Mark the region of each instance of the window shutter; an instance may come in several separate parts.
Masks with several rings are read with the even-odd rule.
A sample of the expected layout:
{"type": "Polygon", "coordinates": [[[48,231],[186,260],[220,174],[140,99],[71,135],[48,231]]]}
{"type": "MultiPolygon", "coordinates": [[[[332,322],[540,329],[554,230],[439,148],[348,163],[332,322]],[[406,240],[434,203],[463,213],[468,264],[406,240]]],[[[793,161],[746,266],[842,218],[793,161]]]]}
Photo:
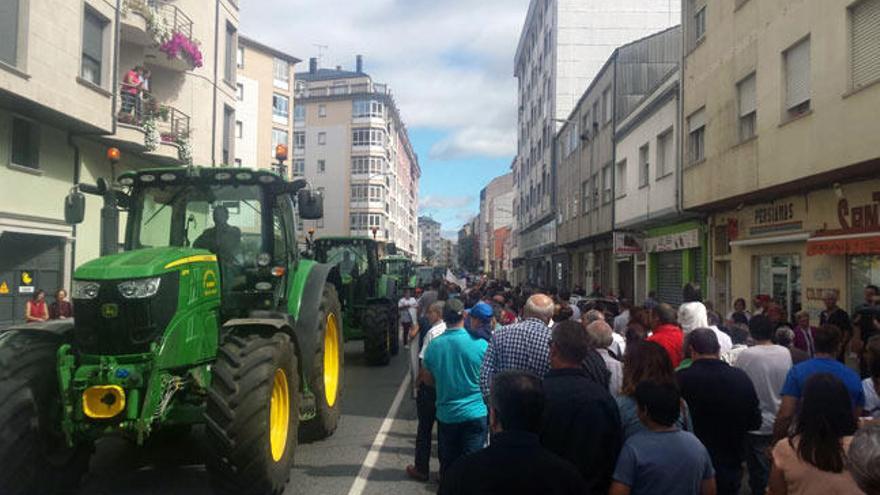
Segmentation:
{"type": "Polygon", "coordinates": [[[705,126],[705,108],[701,108],[701,109],[693,113],[688,119],[688,125],[689,133],[693,132],[698,129],[705,126]]]}
{"type": "Polygon", "coordinates": [[[854,87],[859,87],[880,79],[880,0],[864,0],[851,8],[851,48],[852,70],[852,82],[854,87]]]}
{"type": "Polygon", "coordinates": [[[748,77],[739,83],[738,87],[739,95],[739,102],[740,106],[739,113],[741,117],[756,111],[756,76],[753,74],[748,77]]]}
{"type": "Polygon", "coordinates": [[[808,39],[790,48],[785,54],[786,79],[786,108],[790,109],[810,99],[810,40],[808,39]]]}
{"type": "Polygon", "coordinates": [[[98,17],[88,11],[84,18],[83,43],[83,53],[99,63],[102,61],[103,35],[103,23],[98,17]]]}

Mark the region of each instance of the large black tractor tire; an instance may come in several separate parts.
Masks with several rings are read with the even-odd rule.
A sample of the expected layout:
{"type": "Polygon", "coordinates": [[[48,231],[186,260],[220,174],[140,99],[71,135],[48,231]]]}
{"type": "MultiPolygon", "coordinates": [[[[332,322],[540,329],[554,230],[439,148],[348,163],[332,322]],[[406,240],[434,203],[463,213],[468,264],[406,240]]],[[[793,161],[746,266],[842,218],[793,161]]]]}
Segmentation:
{"type": "Polygon", "coordinates": [[[218,351],[218,357],[213,367],[213,380],[209,390],[206,410],[207,466],[215,492],[219,494],[240,495],[280,495],[288,482],[296,448],[299,422],[299,374],[294,346],[287,334],[277,333],[269,337],[254,335],[228,335],[218,351]]]}
{"type": "Polygon", "coordinates": [[[90,442],[68,447],[61,429],[61,406],[58,382],[56,353],[63,339],[54,335],[40,335],[34,332],[13,330],[0,334],[0,467],[0,492],[4,495],[59,494],[73,492],[87,470],[93,446],[90,442]]]}
{"type": "Polygon", "coordinates": [[[335,288],[330,284],[325,284],[320,305],[318,327],[315,334],[319,336],[318,349],[315,356],[310,381],[310,389],[315,396],[316,412],[315,418],[302,424],[300,431],[300,439],[304,441],[316,441],[330,436],[336,429],[340,416],[344,382],[344,346],[341,309],[335,288]]]}
{"type": "Polygon", "coordinates": [[[382,304],[376,304],[367,307],[364,311],[361,320],[361,325],[363,326],[364,342],[364,351],[366,360],[369,365],[383,366],[389,364],[391,356],[391,334],[389,331],[390,325],[387,308],[382,304]]]}
{"type": "Polygon", "coordinates": [[[393,357],[399,354],[400,346],[401,333],[399,317],[399,313],[395,305],[394,306],[389,307],[389,318],[390,322],[389,327],[389,331],[391,336],[390,347],[390,352],[393,357]]]}

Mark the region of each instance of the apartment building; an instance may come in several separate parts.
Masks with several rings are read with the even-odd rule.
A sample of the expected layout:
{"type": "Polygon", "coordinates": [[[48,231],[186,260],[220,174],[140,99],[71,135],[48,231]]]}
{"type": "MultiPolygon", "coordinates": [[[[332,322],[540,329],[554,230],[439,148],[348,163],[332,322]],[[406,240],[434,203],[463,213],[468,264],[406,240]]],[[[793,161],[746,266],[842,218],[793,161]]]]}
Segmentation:
{"type": "Polygon", "coordinates": [[[99,176],[111,180],[123,170],[192,163],[209,166],[233,163],[235,107],[235,60],[239,11],[232,0],[179,0],[157,3],[129,0],[114,2],[45,0],[41,1],[5,0],[0,8],[0,325],[23,320],[24,302],[38,287],[48,291],[69,286],[73,267],[99,255],[101,200],[89,196],[85,223],[72,228],[63,221],[63,198],[77,183],[94,183],[99,176]],[[131,85],[130,71],[139,66],[145,69],[141,86],[131,85]],[[121,160],[115,166],[106,157],[108,147],[121,149],[121,160]]]}
{"type": "Polygon", "coordinates": [[[494,273],[495,263],[495,233],[497,229],[512,226],[513,188],[512,174],[508,173],[493,179],[481,190],[479,215],[480,229],[480,263],[484,272],[489,273],[494,273]]]}
{"type": "Polygon", "coordinates": [[[443,238],[440,242],[440,249],[437,254],[435,266],[450,268],[454,268],[458,266],[457,253],[457,244],[451,240],[443,238]]]}
{"type": "Polygon", "coordinates": [[[309,71],[296,73],[293,145],[293,174],[303,176],[325,193],[325,214],[323,219],[313,223],[317,236],[342,235],[365,236],[396,244],[398,250],[412,257],[417,256],[419,248],[417,219],[418,185],[421,171],[398,108],[387,85],[376,83],[363,69],[363,58],[358,55],[354,71],[337,68],[319,68],[317,58],[310,59],[309,71]]]}
{"type": "Polygon", "coordinates": [[[725,310],[735,298],[767,293],[791,314],[805,308],[816,325],[824,294],[836,292],[845,310],[861,303],[864,285],[880,282],[880,179],[880,141],[876,137],[876,116],[880,103],[880,59],[876,52],[880,35],[880,0],[740,0],[733,3],[687,0],[683,2],[685,51],[682,80],[685,130],[683,184],[685,208],[707,214],[709,297],[725,310]]]}
{"type": "Polygon", "coordinates": [[[269,168],[277,171],[286,177],[290,177],[290,162],[279,163],[275,156],[276,146],[283,145],[291,151],[294,128],[294,109],[295,65],[301,61],[297,58],[240,34],[237,57],[235,144],[235,165],[253,168],[269,168]]]}
{"type": "Polygon", "coordinates": [[[512,168],[514,187],[514,211],[516,216],[514,278],[517,283],[525,280],[542,285],[549,285],[551,280],[556,278],[551,269],[556,240],[556,164],[553,142],[561,123],[567,117],[615,47],[679,23],[680,4],[667,0],[596,0],[588,2],[577,0],[532,0],[520,36],[514,62],[514,74],[518,81],[518,150],[512,168]]]}
{"type": "Polygon", "coordinates": [[[418,219],[418,225],[419,237],[421,244],[421,253],[426,257],[429,253],[433,264],[437,264],[438,256],[442,249],[441,223],[434,220],[430,217],[421,215],[418,219]]]}

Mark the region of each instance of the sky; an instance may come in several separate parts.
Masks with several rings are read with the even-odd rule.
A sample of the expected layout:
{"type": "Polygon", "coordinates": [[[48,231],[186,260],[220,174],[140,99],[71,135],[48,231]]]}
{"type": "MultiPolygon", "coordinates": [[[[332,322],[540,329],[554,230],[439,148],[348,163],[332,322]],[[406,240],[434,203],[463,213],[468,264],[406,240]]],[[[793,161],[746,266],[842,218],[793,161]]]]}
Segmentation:
{"type": "Polygon", "coordinates": [[[513,59],[529,0],[251,0],[241,3],[241,33],[302,59],[296,71],[307,71],[309,57],[322,55],[321,66],[353,69],[357,53],[364,55],[364,70],[376,81],[390,86],[407,127],[422,170],[420,185],[420,212],[441,222],[444,235],[450,237],[479,210],[479,191],[494,177],[507,173],[516,151],[516,81],[513,75],[513,59]]]}

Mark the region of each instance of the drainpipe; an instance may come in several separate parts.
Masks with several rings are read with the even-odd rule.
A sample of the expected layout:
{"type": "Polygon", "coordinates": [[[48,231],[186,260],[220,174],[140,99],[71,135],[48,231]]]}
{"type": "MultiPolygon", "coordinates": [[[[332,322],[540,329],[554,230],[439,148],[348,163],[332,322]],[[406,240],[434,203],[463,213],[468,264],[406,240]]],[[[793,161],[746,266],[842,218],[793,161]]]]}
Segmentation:
{"type": "Polygon", "coordinates": [[[219,24],[220,10],[220,0],[215,0],[215,29],[214,52],[214,67],[213,90],[212,121],[211,156],[212,167],[216,167],[216,142],[217,112],[218,85],[219,45],[219,36],[220,28],[219,24]]]}
{"type": "Polygon", "coordinates": [[[619,293],[617,262],[615,250],[614,236],[616,228],[616,147],[617,101],[618,58],[619,52],[620,51],[616,50],[613,55],[614,59],[613,63],[611,105],[612,109],[611,152],[612,159],[610,165],[611,187],[611,236],[610,265],[611,288],[615,293],[619,293]]]}

